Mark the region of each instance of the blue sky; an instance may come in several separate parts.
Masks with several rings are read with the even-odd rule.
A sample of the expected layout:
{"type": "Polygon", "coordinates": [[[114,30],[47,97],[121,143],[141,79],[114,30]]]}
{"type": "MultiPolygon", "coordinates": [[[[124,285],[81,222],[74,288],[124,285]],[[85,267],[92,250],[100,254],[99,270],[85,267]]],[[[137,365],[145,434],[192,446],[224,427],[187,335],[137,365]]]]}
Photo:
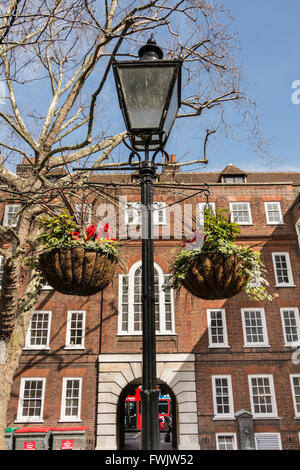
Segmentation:
{"type": "MultiPolygon", "coordinates": [[[[271,140],[270,149],[273,159],[264,160],[258,157],[254,147],[250,145],[245,127],[237,129],[239,139],[235,140],[230,134],[227,138],[216,135],[209,142],[207,153],[209,161],[207,166],[184,167],[184,171],[221,171],[228,163],[232,163],[246,171],[300,171],[300,104],[293,104],[292,95],[296,90],[292,89],[292,83],[300,79],[300,0],[228,0],[224,0],[224,4],[230,11],[233,17],[232,32],[238,32],[241,50],[238,61],[241,65],[244,76],[249,85],[247,89],[248,94],[257,104],[259,122],[265,139],[271,140]]],[[[205,120],[201,115],[203,133],[200,133],[189,118],[183,126],[183,120],[178,120],[173,129],[166,148],[169,154],[174,153],[180,161],[194,160],[202,158],[203,141],[206,127],[205,120]]],[[[120,132],[124,130],[124,125],[117,102],[113,76],[106,84],[106,92],[101,103],[102,122],[115,122],[115,126],[108,127],[108,133],[120,132]],[[112,97],[115,103],[112,108],[112,97]]],[[[27,88],[25,95],[22,89],[21,101],[25,104],[28,100],[31,109],[31,103],[45,103],[45,91],[43,83],[35,83],[33,89],[27,88]]],[[[119,159],[128,159],[127,150],[122,144],[113,156],[115,161],[119,159]]],[[[5,105],[2,98],[4,94],[3,82],[0,82],[0,105],[5,105]]],[[[231,116],[235,121],[235,115],[231,116]]]]}
{"type": "MultiPolygon", "coordinates": [[[[241,141],[234,141],[231,137],[225,138],[216,138],[208,147],[209,164],[201,171],[217,171],[223,169],[228,163],[232,163],[247,171],[300,171],[300,105],[292,104],[292,83],[296,80],[300,80],[300,0],[228,0],[224,0],[224,6],[228,7],[234,19],[233,29],[238,32],[241,45],[240,61],[244,75],[249,83],[248,93],[257,103],[260,125],[265,138],[272,141],[270,147],[271,152],[274,158],[270,160],[259,159],[254,149],[247,140],[246,133],[240,130],[241,141]]],[[[188,152],[187,157],[183,160],[192,159],[199,154],[199,143],[196,139],[184,140],[182,135],[177,135],[179,130],[174,127],[172,135],[168,143],[168,153],[176,153],[179,157],[188,152]]]]}

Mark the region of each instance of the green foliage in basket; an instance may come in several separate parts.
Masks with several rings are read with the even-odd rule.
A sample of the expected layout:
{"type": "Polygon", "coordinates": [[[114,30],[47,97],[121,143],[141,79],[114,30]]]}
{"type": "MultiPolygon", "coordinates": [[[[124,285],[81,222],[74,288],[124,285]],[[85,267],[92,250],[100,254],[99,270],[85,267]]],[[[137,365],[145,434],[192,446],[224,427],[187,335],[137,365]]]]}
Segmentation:
{"type": "Polygon", "coordinates": [[[215,252],[222,254],[225,257],[236,256],[241,262],[240,267],[241,275],[249,276],[249,281],[245,290],[251,300],[272,300],[277,294],[272,295],[266,291],[269,284],[266,278],[266,271],[258,251],[253,250],[248,246],[238,245],[234,243],[236,236],[240,234],[240,229],[239,225],[231,221],[223,215],[224,211],[220,211],[215,214],[209,209],[204,210],[204,233],[195,232],[195,237],[186,242],[183,242],[183,247],[177,254],[174,261],[170,267],[170,277],[165,287],[171,287],[175,289],[180,289],[192,263],[202,254],[207,254],[215,252]],[[203,240],[199,245],[199,239],[203,240]]]}
{"type": "Polygon", "coordinates": [[[87,249],[99,251],[109,254],[117,258],[120,258],[120,251],[115,238],[109,238],[109,227],[107,223],[101,228],[97,230],[94,225],[89,225],[86,230],[83,230],[76,222],[73,217],[64,210],[58,215],[53,217],[45,215],[40,218],[39,223],[40,233],[38,237],[38,242],[44,251],[49,251],[55,248],[63,248],[84,247],[87,249]]]}

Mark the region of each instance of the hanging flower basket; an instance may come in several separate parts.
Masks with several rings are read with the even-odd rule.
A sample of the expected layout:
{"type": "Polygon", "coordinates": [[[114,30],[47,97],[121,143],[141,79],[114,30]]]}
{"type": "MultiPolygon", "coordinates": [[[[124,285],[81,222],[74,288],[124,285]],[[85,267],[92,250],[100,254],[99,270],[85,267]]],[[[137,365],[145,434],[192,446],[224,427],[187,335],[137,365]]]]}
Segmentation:
{"type": "Polygon", "coordinates": [[[207,300],[212,300],[229,298],[238,294],[245,288],[249,281],[251,275],[241,272],[241,261],[238,257],[233,255],[226,257],[219,253],[212,253],[210,254],[200,254],[192,263],[182,283],[185,288],[194,296],[207,300]]]}
{"type": "Polygon", "coordinates": [[[277,294],[272,295],[268,294],[265,285],[269,285],[263,275],[265,271],[260,258],[260,253],[247,246],[238,245],[234,243],[235,236],[240,233],[239,226],[227,219],[220,213],[215,215],[209,210],[205,210],[204,233],[195,230],[193,238],[183,243],[181,248],[170,268],[170,277],[164,288],[180,289],[183,285],[193,296],[207,300],[213,300],[230,298],[238,294],[242,291],[246,292],[251,300],[261,300],[265,299],[272,300],[277,294]]]}
{"type": "Polygon", "coordinates": [[[112,280],[116,269],[117,259],[109,254],[91,250],[84,247],[73,247],[71,248],[57,248],[47,252],[42,253],[39,258],[40,268],[47,282],[57,291],[64,294],[71,295],[89,296],[99,292],[105,288],[112,280]]]}
{"type": "Polygon", "coordinates": [[[90,224],[84,232],[67,212],[63,211],[60,215],[53,217],[44,216],[40,221],[40,227],[44,231],[37,237],[43,251],[39,256],[39,268],[47,283],[59,292],[68,295],[88,296],[100,292],[112,281],[119,258],[119,251],[115,239],[109,237],[108,232],[109,227],[106,223],[103,228],[96,230],[95,226],[90,224]]]}

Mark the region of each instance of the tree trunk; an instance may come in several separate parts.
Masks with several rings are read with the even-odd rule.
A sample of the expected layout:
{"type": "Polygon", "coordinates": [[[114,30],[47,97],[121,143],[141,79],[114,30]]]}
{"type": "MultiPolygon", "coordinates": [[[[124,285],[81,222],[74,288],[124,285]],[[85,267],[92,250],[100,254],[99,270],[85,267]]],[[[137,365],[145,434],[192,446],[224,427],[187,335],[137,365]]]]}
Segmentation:
{"type": "Polygon", "coordinates": [[[25,335],[24,329],[18,325],[14,330],[8,343],[6,343],[6,359],[5,364],[0,364],[0,373],[1,377],[0,388],[0,448],[1,450],[5,449],[4,434],[7,422],[6,419],[7,409],[9,402],[14,376],[19,364],[20,357],[24,343],[25,335]]]}
{"type": "Polygon", "coordinates": [[[7,410],[10,399],[11,390],[13,383],[14,377],[18,367],[20,358],[25,342],[25,337],[33,314],[39,291],[35,289],[38,279],[36,278],[30,288],[30,309],[29,309],[21,315],[18,315],[15,327],[9,341],[5,345],[5,364],[1,363],[4,355],[0,358],[0,374],[1,378],[0,385],[0,450],[4,450],[5,448],[4,434],[7,423],[7,410]]]}
{"type": "Polygon", "coordinates": [[[19,364],[19,360],[25,343],[25,338],[34,310],[40,291],[41,284],[40,279],[40,275],[33,269],[31,272],[31,276],[25,290],[20,291],[19,284],[21,279],[22,263],[22,258],[18,257],[14,260],[14,253],[22,246],[26,246],[29,235],[33,233],[30,226],[31,216],[30,210],[25,214],[21,215],[22,219],[19,224],[18,231],[19,245],[14,249],[13,242],[10,248],[11,252],[7,264],[4,268],[0,306],[0,385],[0,450],[5,450],[5,444],[4,434],[7,424],[7,410],[10,399],[11,391],[15,374],[19,364]]]}

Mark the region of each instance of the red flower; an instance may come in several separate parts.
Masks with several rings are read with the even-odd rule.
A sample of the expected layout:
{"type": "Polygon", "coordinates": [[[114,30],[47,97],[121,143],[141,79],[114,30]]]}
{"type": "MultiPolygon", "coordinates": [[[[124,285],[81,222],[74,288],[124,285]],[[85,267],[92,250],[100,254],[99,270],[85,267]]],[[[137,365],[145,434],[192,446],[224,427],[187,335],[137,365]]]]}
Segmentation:
{"type": "Polygon", "coordinates": [[[81,234],[79,233],[81,232],[77,232],[75,231],[69,234],[70,235],[71,235],[73,240],[75,240],[79,239],[81,234]]]}
{"type": "Polygon", "coordinates": [[[91,225],[87,227],[86,234],[86,240],[88,240],[95,235],[96,229],[94,225],[91,225]]]}
{"type": "Polygon", "coordinates": [[[103,230],[105,230],[103,231],[107,233],[109,229],[109,225],[107,222],[104,226],[103,230]]]}

